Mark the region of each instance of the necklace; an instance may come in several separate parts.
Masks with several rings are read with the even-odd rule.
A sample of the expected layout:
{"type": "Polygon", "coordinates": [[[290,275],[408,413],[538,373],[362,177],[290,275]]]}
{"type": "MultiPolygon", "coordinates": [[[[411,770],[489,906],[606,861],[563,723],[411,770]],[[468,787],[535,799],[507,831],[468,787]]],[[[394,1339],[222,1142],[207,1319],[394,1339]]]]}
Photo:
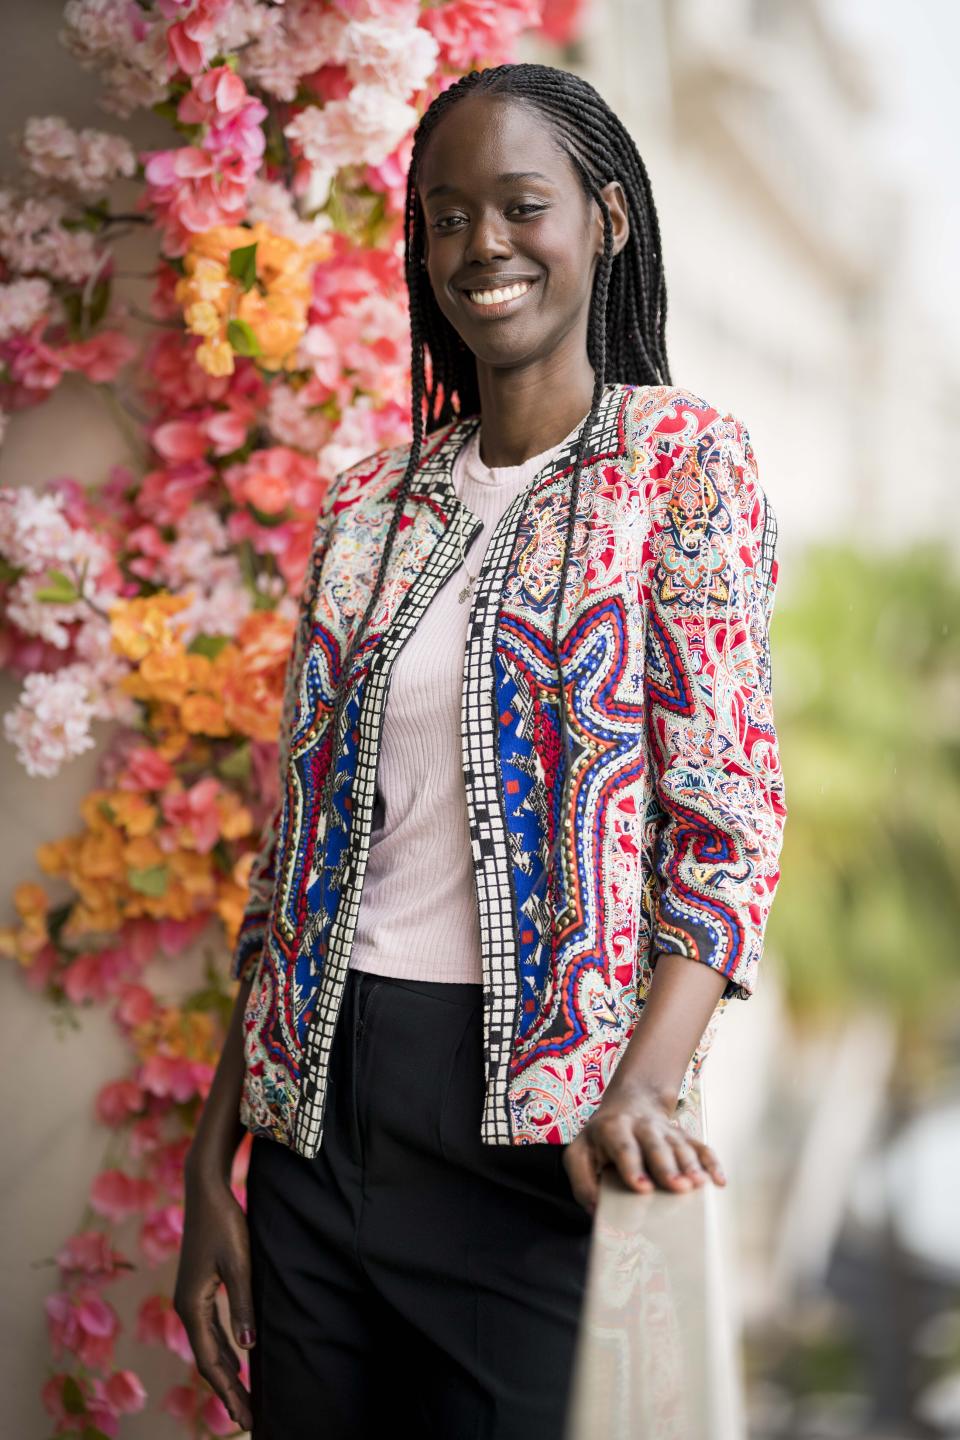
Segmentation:
{"type": "Polygon", "coordinates": [[[461,605],[466,602],[480,573],[472,574],[466,564],[466,552],[463,545],[464,520],[464,509],[461,508],[458,519],[458,542],[461,553],[462,566],[468,578],[466,583],[458,593],[458,600],[461,605]]]}

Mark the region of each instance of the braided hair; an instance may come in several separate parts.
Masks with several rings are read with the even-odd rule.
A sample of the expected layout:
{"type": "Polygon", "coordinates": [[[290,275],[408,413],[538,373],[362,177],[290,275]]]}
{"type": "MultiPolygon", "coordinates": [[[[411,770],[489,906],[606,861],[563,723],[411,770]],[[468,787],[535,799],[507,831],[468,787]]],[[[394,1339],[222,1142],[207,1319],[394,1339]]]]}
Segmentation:
{"type": "MultiPolygon", "coordinates": [[[[410,300],[412,443],[385,540],[375,585],[340,672],[331,725],[332,747],[321,813],[329,814],[349,671],[379,600],[402,514],[420,462],[424,437],[454,420],[479,413],[480,403],[475,357],[438,306],[425,266],[425,219],[418,192],[418,177],[427,142],[450,108],[469,96],[481,94],[507,98],[526,105],[549,124],[558,143],[571,162],[586,196],[595,201],[603,217],[604,244],[594,277],[587,328],[587,353],[595,375],[591,408],[581,427],[572,480],[561,573],[554,608],[552,638],[557,675],[560,742],[565,774],[559,816],[566,823],[571,779],[566,696],[559,644],[560,615],[566,584],[585,448],[607,383],[670,384],[665,338],[667,302],[658,218],[646,168],[627,129],[590,83],[573,73],[539,63],[516,63],[468,72],[436,97],[424,113],[415,132],[405,199],[405,276],[410,300]],[[628,207],[629,235],[619,253],[614,256],[612,222],[600,189],[614,178],[621,183],[628,207]]],[[[550,876],[562,831],[559,823],[544,872],[532,890],[537,891],[550,876]]]]}

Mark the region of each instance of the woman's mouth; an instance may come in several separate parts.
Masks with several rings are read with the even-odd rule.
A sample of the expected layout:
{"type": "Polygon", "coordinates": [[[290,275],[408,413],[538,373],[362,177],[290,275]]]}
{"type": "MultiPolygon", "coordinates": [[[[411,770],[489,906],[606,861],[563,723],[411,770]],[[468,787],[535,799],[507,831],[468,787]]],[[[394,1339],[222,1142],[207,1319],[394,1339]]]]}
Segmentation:
{"type": "Polygon", "coordinates": [[[516,307],[525,295],[532,289],[535,282],[523,281],[495,288],[480,288],[473,290],[466,290],[462,292],[473,310],[492,318],[501,316],[516,307]]]}

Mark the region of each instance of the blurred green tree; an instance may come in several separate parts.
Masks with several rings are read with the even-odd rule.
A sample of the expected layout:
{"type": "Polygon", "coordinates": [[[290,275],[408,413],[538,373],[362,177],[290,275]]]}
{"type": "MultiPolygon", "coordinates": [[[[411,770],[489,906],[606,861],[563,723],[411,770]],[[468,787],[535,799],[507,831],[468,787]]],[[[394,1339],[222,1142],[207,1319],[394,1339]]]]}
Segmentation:
{"type": "Polygon", "coordinates": [[[908,549],[870,552],[846,547],[815,547],[805,553],[790,592],[777,599],[771,631],[775,713],[782,749],[788,812],[782,857],[782,880],[769,922],[769,945],[783,964],[788,995],[794,1009],[812,1018],[870,1000],[889,1006],[910,1026],[944,1014],[960,988],[960,585],[951,553],[941,544],[922,544],[908,549]]]}

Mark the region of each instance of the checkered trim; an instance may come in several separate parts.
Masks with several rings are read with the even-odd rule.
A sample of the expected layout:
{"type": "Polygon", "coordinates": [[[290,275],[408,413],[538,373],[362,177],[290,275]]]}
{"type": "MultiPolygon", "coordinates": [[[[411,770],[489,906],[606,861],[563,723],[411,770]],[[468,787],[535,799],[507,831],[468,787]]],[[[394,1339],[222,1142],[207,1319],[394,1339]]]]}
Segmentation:
{"type": "MultiPolygon", "coordinates": [[[[461,708],[462,757],[483,953],[484,1059],[486,1088],[480,1135],[485,1143],[508,1144],[513,1141],[509,1104],[509,1067],[520,1016],[520,936],[509,833],[506,821],[499,764],[499,718],[493,657],[502,595],[522,516],[531,494],[556,481],[574,467],[580,433],[579,427],[568,444],[512,503],[501,518],[484,556],[468,630],[461,708]]],[[[619,422],[621,394],[617,386],[608,386],[585,445],[584,464],[605,455],[619,453],[622,443],[619,422]]]]}
{"type": "MultiPolygon", "coordinates": [[[[369,856],[376,791],[377,767],[388,689],[394,662],[436,593],[462,564],[456,521],[462,509],[465,518],[464,545],[470,544],[483,526],[459,500],[451,488],[431,483],[431,477],[450,474],[457,449],[477,421],[460,421],[425,463],[407,507],[415,515],[425,492],[438,500],[447,522],[417,580],[409,589],[370,659],[358,717],[355,704],[345,708],[345,723],[359,731],[355,772],[350,790],[353,820],[340,883],[341,898],[329,932],[316,1013],[305,1044],[304,1071],[297,1111],[295,1149],[310,1158],[320,1149],[330,1055],[361,903],[364,878],[369,856]]],[[[346,750],[342,736],[336,751],[342,760],[346,750]]]]}

